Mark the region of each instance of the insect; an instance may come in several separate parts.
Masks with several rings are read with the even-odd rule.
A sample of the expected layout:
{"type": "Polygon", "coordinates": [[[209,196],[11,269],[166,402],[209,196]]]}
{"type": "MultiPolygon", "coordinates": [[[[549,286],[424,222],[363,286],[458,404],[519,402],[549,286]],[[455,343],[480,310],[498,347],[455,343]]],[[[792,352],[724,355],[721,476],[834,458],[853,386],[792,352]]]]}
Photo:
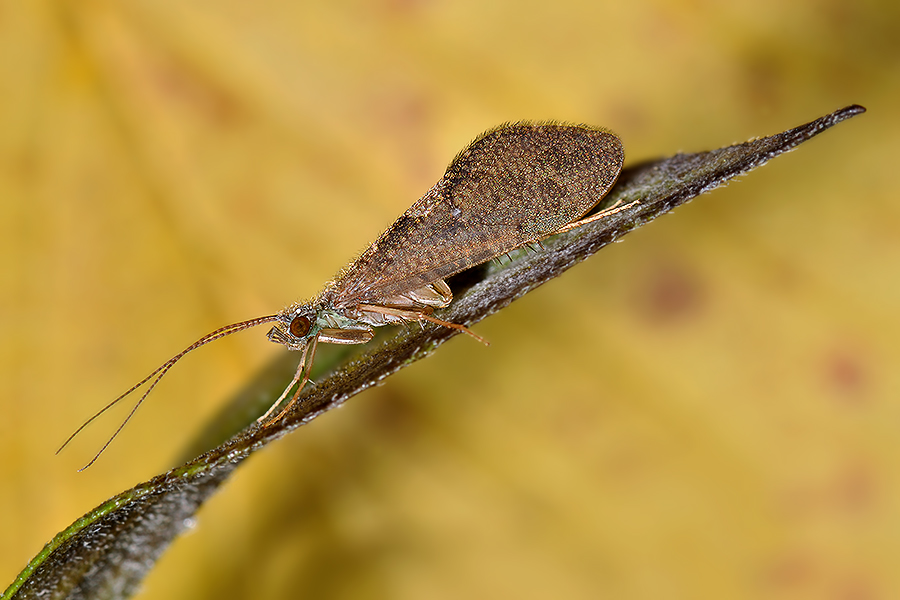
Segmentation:
{"type": "Polygon", "coordinates": [[[443,177],[310,301],[293,304],[278,313],[229,325],[208,334],[177,354],[83,423],[56,452],[61,451],[82,429],[108,409],[149,382],[140,398],[115,432],[83,470],[94,464],[166,373],[184,355],[212,341],[261,324],[274,323],[267,338],[301,353],[297,370],[290,384],[257,422],[264,427],[272,426],[293,408],[307,382],[318,343],[363,344],[373,339],[375,327],[405,322],[428,322],[458,330],[485,342],[467,327],[435,317],[433,311],[450,305],[452,293],[444,279],[523,246],[600,219],[631,206],[613,206],[586,218],[581,218],[603,198],[617,180],[625,155],[620,139],[605,129],[564,124],[522,122],[500,126],[479,136],[452,160],[443,177]],[[290,394],[290,401],[278,413],[274,412],[290,394]]]}

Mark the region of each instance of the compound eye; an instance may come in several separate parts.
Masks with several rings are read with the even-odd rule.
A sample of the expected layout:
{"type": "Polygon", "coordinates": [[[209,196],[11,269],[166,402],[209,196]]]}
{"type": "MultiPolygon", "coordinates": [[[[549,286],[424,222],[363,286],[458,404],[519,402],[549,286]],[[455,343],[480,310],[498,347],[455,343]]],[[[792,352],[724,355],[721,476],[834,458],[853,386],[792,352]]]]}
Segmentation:
{"type": "Polygon", "coordinates": [[[292,335],[298,338],[304,337],[310,330],[311,322],[306,316],[297,316],[290,322],[289,330],[292,335]]]}

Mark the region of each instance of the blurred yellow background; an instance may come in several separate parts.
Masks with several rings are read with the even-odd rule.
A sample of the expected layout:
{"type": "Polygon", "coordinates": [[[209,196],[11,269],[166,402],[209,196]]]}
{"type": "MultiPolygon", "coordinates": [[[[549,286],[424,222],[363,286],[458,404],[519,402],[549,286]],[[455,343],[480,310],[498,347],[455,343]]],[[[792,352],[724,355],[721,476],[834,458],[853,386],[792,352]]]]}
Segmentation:
{"type": "Polygon", "coordinates": [[[6,2],[0,10],[0,589],[60,530],[104,499],[169,467],[192,435],[253,372],[282,351],[255,330],[208,347],[179,364],[94,468],[76,473],[114,429],[121,412],[99,422],[57,458],[52,452],[82,420],[204,332],[308,297],[438,179],[453,155],[482,130],[511,119],[555,119],[607,126],[622,136],[629,163],[682,151],[702,151],[793,127],[853,102],[870,110],[774,163],[661,219],[475,327],[491,348],[458,337],[439,352],[253,457],[199,514],[195,530],[175,542],[146,581],[141,598],[784,598],[871,599],[900,597],[900,343],[900,207],[896,174],[900,145],[900,6],[896,1],[560,2],[385,0],[328,3],[141,0],[6,2]]]}

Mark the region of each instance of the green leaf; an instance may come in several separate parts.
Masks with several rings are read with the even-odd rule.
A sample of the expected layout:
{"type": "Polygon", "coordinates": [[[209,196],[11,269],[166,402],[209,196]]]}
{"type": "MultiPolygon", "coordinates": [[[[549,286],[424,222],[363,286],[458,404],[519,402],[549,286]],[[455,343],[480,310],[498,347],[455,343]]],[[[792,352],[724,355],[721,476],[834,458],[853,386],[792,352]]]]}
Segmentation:
{"type": "MultiPolygon", "coordinates": [[[[47,544],[2,595],[3,599],[87,597],[94,598],[123,598],[131,595],[166,547],[191,524],[194,513],[244,459],[256,451],[431,352],[459,332],[431,325],[423,330],[408,329],[371,348],[306,390],[296,409],[272,427],[262,429],[253,423],[224,443],[190,461],[114,497],[76,521],[47,544]]],[[[517,255],[510,263],[488,266],[473,273],[474,282],[440,317],[456,323],[473,324],[507,306],[512,301],[553,278],[621,236],[705,192],[711,190],[795,147],[838,123],[866,111],[855,104],[801,126],[776,135],[704,153],[683,154],[626,168],[608,198],[608,203],[636,204],[610,217],[548,240],[541,249],[517,255]]],[[[242,394],[244,398],[271,397],[282,389],[291,371],[281,362],[253,381],[242,394]]],[[[240,410],[207,433],[194,448],[208,447],[209,439],[254,419],[248,410],[240,410]]]]}

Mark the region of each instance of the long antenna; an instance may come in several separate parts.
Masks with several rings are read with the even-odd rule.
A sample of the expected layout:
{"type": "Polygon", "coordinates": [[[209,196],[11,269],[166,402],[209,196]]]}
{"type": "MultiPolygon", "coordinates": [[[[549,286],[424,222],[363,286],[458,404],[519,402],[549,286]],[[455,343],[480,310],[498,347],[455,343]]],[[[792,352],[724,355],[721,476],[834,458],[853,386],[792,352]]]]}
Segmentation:
{"type": "Polygon", "coordinates": [[[97,412],[81,425],[76,431],[72,433],[56,452],[58,454],[88,425],[108,410],[152,379],[153,380],[127,416],[109,439],[90,461],[77,472],[83,471],[93,465],[96,461],[122,430],[146,398],[172,366],[184,356],[194,350],[213,341],[240,331],[277,320],[279,315],[268,315],[222,327],[204,336],[168,360],[146,377],[97,412]]]}

